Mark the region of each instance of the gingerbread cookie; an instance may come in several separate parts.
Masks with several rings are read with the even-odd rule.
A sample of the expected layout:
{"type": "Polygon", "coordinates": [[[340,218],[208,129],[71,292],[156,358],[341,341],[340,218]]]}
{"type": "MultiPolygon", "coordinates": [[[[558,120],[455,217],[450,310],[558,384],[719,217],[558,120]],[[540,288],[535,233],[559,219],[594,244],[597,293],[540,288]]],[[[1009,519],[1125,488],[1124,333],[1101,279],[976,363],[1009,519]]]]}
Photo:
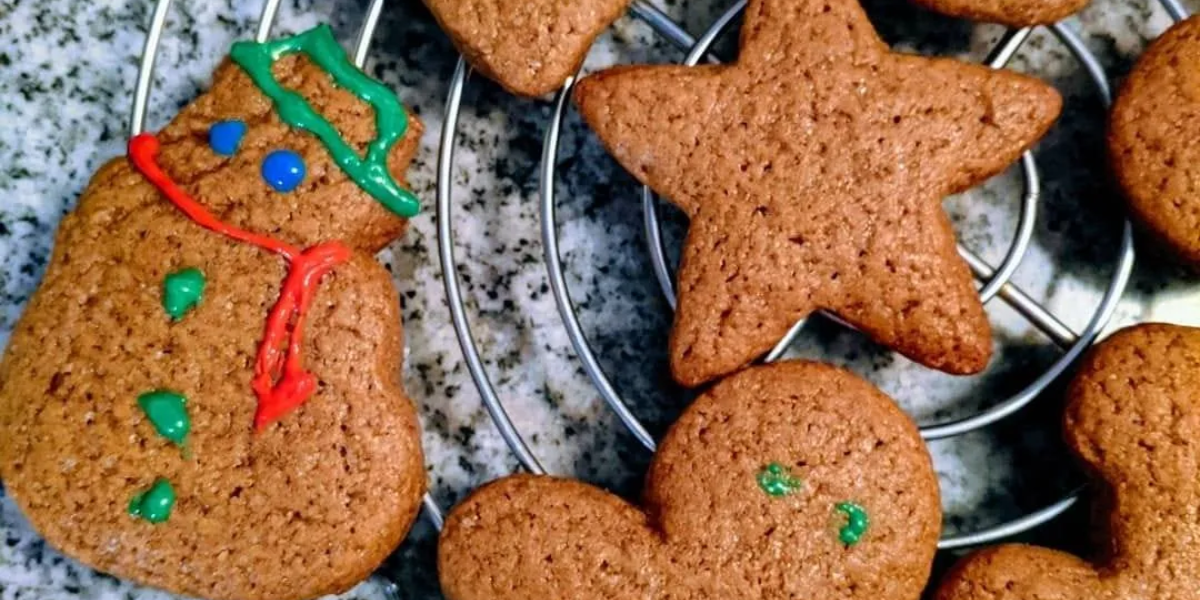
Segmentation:
{"type": "Polygon", "coordinates": [[[511,476],[483,487],[450,512],[439,545],[439,574],[448,600],[526,600],[537,597],[588,600],[671,598],[675,600],[789,598],[819,598],[917,600],[926,582],[941,526],[937,479],[916,427],[880,390],[848,372],[820,363],[795,362],[752,368],[718,383],[691,406],[663,439],[649,472],[642,509],[601,490],[573,481],[526,475],[511,476]]]}
{"type": "Polygon", "coordinates": [[[1082,365],[1071,386],[1065,422],[1067,440],[1077,454],[1104,484],[1106,516],[1099,525],[1100,538],[1110,540],[1101,546],[1095,566],[1073,556],[1049,550],[1015,545],[985,550],[966,559],[950,573],[937,594],[937,600],[1194,600],[1200,588],[1200,554],[1194,541],[1200,537],[1200,521],[1195,517],[1200,495],[1197,471],[1200,455],[1200,333],[1198,329],[1168,325],[1144,325],[1121,331],[1095,349],[1082,365]]]}
{"type": "Polygon", "coordinates": [[[1083,9],[1091,0],[912,0],[916,3],[925,7],[951,16],[979,21],[997,23],[1015,27],[1049,24],[1065,18],[1083,9]]]}
{"type": "Polygon", "coordinates": [[[731,66],[647,66],[614,68],[582,80],[575,95],[584,117],[624,168],[686,211],[692,221],[679,274],[678,310],[671,340],[671,367],[678,382],[694,386],[740,369],[771,348],[796,321],[820,309],[830,310],[882,343],[923,364],[953,373],[974,373],[986,367],[992,351],[990,329],[968,269],[957,255],[952,228],[940,205],[944,196],[966,189],[1001,171],[1044,134],[1059,113],[1062,100],[1051,87],[1023,75],[945,60],[890,53],[855,0],[752,0],[747,8],[739,62],[731,66]]]}
{"type": "Polygon", "coordinates": [[[423,0],[463,55],[475,69],[515,94],[528,97],[542,96],[561,88],[566,79],[577,72],[595,38],[624,12],[630,0],[423,0]]]}
{"type": "Polygon", "coordinates": [[[1200,268],[1200,68],[1200,17],[1192,17],[1169,30],[1151,45],[1126,80],[1111,114],[1109,141],[1111,161],[1135,219],[1170,250],[1191,265],[1200,268]]]}
{"type": "Polygon", "coordinates": [[[174,592],[217,599],[302,599],[345,590],[369,575],[402,540],[418,511],[426,484],[417,417],[399,382],[402,350],[399,301],[388,272],[370,256],[401,234],[416,201],[401,185],[422,130],[387,89],[353,68],[326,26],[269,44],[239,43],[215,74],[212,89],[185,108],[161,133],[133,138],[129,158],[111,161],[94,176],[75,210],[63,219],[43,282],[15,329],[0,369],[0,469],[7,492],[51,545],[98,570],[174,592]]]}

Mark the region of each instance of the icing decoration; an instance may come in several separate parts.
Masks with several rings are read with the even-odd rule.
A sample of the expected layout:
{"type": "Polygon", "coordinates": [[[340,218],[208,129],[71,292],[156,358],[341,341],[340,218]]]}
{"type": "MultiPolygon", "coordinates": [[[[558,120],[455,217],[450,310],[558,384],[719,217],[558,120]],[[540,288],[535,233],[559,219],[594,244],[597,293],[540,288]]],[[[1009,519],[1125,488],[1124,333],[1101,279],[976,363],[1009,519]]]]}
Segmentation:
{"type": "Polygon", "coordinates": [[[321,25],[297,35],[266,43],[243,41],[233,44],[230,56],[247,74],[261,91],[273,101],[281,119],[290,126],[310,132],[318,138],[343,172],[361,188],[393,212],[403,217],[414,217],[419,211],[419,202],[413,194],[399,185],[388,172],[387,160],[390,150],[404,135],[408,128],[408,118],[403,106],[392,92],[382,84],[366,75],[349,61],[328,25],[321,25]],[[360,157],[356,151],[345,142],[335,128],[314,110],[300,94],[286,89],[275,79],[271,69],[276,60],[295,53],[303,53],[333,78],[334,82],[374,108],[376,121],[376,137],[369,145],[365,157],[360,157]]]}
{"type": "Polygon", "coordinates": [[[138,404],[158,433],[178,446],[183,446],[190,429],[190,420],[186,407],[186,398],[178,393],[165,390],[158,390],[142,394],[138,398],[138,404]]]}
{"type": "Polygon", "coordinates": [[[790,469],[777,463],[770,463],[759,471],[756,477],[758,485],[763,492],[773,497],[784,497],[799,491],[803,485],[803,481],[799,478],[792,476],[790,469]]]}
{"type": "Polygon", "coordinates": [[[149,489],[134,496],[129,503],[128,512],[131,516],[143,519],[154,524],[165,522],[169,518],[176,499],[175,493],[170,483],[165,479],[159,477],[149,489]]]}
{"type": "Polygon", "coordinates": [[[289,270],[282,287],[279,298],[268,315],[264,336],[258,350],[252,387],[259,399],[253,426],[259,431],[305,402],[316,388],[316,378],[303,369],[301,337],[306,314],[322,278],[336,266],[349,260],[353,252],[341,242],[327,242],[304,250],[270,237],[236,228],[219,220],[175,183],[158,165],[156,160],[160,144],[153,134],[140,134],[129,141],[129,156],[136,168],[170,201],[189,218],[200,226],[235,240],[254,245],[283,257],[289,264],[289,270]]]}
{"type": "Polygon", "coordinates": [[[312,247],[293,260],[278,301],[268,317],[266,331],[256,363],[255,376],[252,386],[259,400],[254,425],[259,431],[304,403],[315,390],[317,379],[302,367],[302,333],[306,315],[321,279],[335,267],[351,258],[351,251],[339,242],[329,242],[312,247]]]}
{"type": "Polygon", "coordinates": [[[869,528],[869,515],[863,507],[853,502],[840,502],[835,507],[836,511],[846,516],[847,521],[845,525],[839,529],[839,540],[848,547],[859,543],[869,528]]]}
{"type": "Polygon", "coordinates": [[[173,320],[179,320],[188,312],[194,308],[201,302],[206,284],[205,276],[201,270],[194,268],[188,268],[168,274],[164,280],[162,301],[164,309],[173,320]]]}
{"type": "Polygon", "coordinates": [[[304,161],[297,153],[287,150],[278,150],[270,153],[264,158],[261,168],[262,177],[276,191],[285,193],[294,190],[304,179],[306,172],[304,161]]]}
{"type": "Polygon", "coordinates": [[[226,120],[213,124],[209,130],[209,146],[216,153],[223,156],[232,156],[236,153],[247,128],[246,124],[239,120],[226,120]]]}

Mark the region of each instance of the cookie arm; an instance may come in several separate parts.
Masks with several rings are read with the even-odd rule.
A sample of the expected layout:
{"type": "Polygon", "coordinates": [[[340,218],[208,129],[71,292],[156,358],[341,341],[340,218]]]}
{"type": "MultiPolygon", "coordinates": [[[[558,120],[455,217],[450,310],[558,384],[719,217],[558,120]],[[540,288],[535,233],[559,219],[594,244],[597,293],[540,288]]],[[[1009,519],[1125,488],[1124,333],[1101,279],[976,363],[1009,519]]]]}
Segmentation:
{"type": "Polygon", "coordinates": [[[691,216],[695,211],[698,197],[712,186],[691,168],[697,161],[696,153],[706,125],[716,121],[721,110],[727,107],[721,95],[720,82],[712,75],[728,68],[715,66],[687,67],[613,67],[584,79],[576,87],[574,98],[585,120],[614,158],[641,182],[657,190],[672,190],[669,199],[691,216]]]}

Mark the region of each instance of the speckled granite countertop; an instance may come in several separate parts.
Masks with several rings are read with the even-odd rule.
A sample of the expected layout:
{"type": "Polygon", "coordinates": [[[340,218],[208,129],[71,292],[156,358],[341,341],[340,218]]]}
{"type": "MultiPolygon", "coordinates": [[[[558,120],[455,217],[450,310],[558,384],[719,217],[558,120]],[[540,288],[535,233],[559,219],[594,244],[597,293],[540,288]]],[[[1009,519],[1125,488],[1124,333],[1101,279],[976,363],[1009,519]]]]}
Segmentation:
{"type": "MultiPolygon", "coordinates": [[[[599,400],[573,355],[549,293],[537,223],[536,166],[549,105],[508,98],[492,85],[475,79],[467,91],[455,177],[458,257],[472,321],[491,374],[518,425],[551,472],[574,475],[634,497],[649,457],[599,400]]],[[[152,2],[0,0],[0,346],[6,339],[44,268],[57,223],[100,163],[123,152],[138,58],[152,2]]],[[[687,401],[670,383],[664,359],[669,310],[659,295],[643,245],[635,187],[572,116],[563,141],[560,213],[562,251],[583,324],[613,381],[656,435],[661,433],[687,401]]],[[[1122,223],[1101,154],[1103,113],[1084,71],[1054,38],[1040,30],[1012,65],[1052,81],[1067,97],[1067,116],[1038,152],[1046,188],[1033,248],[1015,280],[1078,331],[1085,323],[1112,271],[1122,223]]],[[[435,219],[429,210],[415,220],[406,238],[385,252],[403,296],[409,353],[405,377],[423,418],[430,483],[439,503],[447,507],[476,485],[514,470],[517,466],[481,406],[449,323],[435,247],[435,219]]],[[[990,430],[931,445],[942,481],[948,531],[977,529],[1042,506],[1072,487],[1079,477],[1056,455],[1057,394],[1052,391],[1019,417],[990,430]]],[[[843,363],[875,380],[923,423],[966,416],[1021,388],[1058,354],[1048,341],[997,300],[988,308],[997,326],[998,359],[988,374],[959,380],[919,369],[830,324],[813,322],[794,351],[843,363]]],[[[428,206],[433,203],[435,153],[446,83],[457,57],[417,0],[395,0],[386,9],[369,69],[396,88],[429,127],[410,180],[428,206]]],[[[158,68],[149,126],[154,129],[207,85],[209,74],[232,40],[252,34],[258,2],[180,0],[172,10],[158,68]]],[[[10,501],[0,498],[0,598],[164,598],[83,568],[42,543],[10,501]]],[[[1169,23],[1154,0],[1099,0],[1073,23],[1114,76],[1124,73],[1147,40],[1169,23]]],[[[883,36],[902,48],[981,59],[1001,32],[937,17],[892,0],[866,2],[883,36]]],[[[1014,230],[1020,178],[1015,171],[947,203],[964,243],[998,263],[1014,230]]],[[[1152,318],[1195,322],[1194,283],[1150,258],[1141,262],[1116,323],[1152,318]]],[[[682,56],[635,20],[625,19],[597,45],[588,65],[679,60],[682,56]]],[[[431,527],[422,522],[387,567],[407,598],[436,598],[431,527]]],[[[311,2],[286,2],[276,31],[297,31],[329,21],[347,43],[353,39],[365,1],[311,2]]],[[[726,3],[719,0],[674,0],[663,7],[697,34],[726,3]]],[[[1075,514],[1035,534],[1043,543],[1077,539],[1081,521],[1075,514]]],[[[379,586],[368,583],[350,596],[381,598],[379,586]]]]}

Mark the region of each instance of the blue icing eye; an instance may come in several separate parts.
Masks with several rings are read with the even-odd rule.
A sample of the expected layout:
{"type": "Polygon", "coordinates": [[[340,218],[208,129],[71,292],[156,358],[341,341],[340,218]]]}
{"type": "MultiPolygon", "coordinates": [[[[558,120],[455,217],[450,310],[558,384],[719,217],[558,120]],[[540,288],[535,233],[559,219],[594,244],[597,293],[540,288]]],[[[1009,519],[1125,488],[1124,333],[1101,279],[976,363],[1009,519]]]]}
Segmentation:
{"type": "Polygon", "coordinates": [[[209,130],[209,145],[214,152],[223,156],[231,156],[236,153],[247,128],[245,123],[239,120],[227,120],[213,124],[209,130]]]}
{"type": "Polygon", "coordinates": [[[270,153],[264,158],[261,169],[262,177],[271,187],[280,192],[289,192],[295,189],[304,179],[306,170],[303,160],[297,153],[289,150],[277,150],[270,153]]]}

